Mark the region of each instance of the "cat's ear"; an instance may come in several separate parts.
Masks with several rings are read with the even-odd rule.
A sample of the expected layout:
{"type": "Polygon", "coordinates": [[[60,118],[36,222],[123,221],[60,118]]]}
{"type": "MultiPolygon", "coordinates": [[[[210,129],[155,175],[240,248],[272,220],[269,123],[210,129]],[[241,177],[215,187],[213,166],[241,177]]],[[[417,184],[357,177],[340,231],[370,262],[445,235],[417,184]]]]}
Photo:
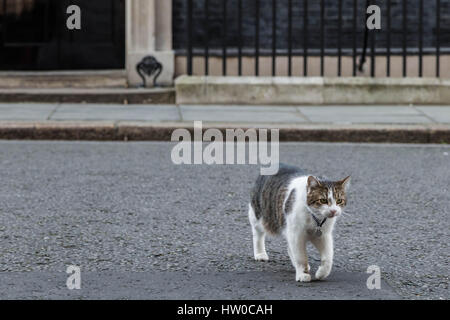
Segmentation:
{"type": "Polygon", "coordinates": [[[320,181],[316,178],[312,176],[309,176],[307,182],[308,189],[309,188],[315,188],[321,186],[321,185],[320,181]]]}
{"type": "Polygon", "coordinates": [[[350,186],[350,184],[351,176],[349,176],[343,179],[344,180],[339,181],[339,184],[341,184],[344,190],[347,191],[349,186],[350,186]]]}

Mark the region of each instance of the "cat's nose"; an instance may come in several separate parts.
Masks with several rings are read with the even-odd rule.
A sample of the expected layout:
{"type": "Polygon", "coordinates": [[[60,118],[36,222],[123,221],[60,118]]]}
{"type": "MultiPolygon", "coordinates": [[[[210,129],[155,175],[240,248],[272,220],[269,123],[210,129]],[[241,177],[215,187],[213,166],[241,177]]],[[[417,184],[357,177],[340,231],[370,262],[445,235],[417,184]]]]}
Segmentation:
{"type": "Polygon", "coordinates": [[[330,213],[333,218],[336,214],[337,210],[330,210],[330,213]]]}

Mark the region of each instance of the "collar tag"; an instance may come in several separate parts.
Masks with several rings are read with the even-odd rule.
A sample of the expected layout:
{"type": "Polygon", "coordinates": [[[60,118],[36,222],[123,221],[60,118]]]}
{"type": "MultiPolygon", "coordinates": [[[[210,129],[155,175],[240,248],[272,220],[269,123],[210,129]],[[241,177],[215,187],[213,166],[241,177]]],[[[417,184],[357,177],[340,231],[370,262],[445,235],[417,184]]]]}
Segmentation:
{"type": "Polygon", "coordinates": [[[315,236],[320,237],[322,234],[321,228],[319,227],[317,227],[315,231],[315,236]]]}
{"type": "Polygon", "coordinates": [[[314,231],[314,235],[318,237],[320,237],[322,235],[322,231],[321,228],[325,222],[326,222],[327,218],[325,218],[321,221],[314,215],[312,211],[308,208],[308,210],[310,213],[317,226],[316,227],[314,231]]]}

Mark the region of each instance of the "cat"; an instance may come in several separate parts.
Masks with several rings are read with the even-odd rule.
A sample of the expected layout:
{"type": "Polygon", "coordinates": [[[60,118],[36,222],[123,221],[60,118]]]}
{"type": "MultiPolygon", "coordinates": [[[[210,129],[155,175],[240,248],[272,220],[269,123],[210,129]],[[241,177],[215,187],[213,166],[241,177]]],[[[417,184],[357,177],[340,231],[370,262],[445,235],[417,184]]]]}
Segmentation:
{"type": "Polygon", "coordinates": [[[249,205],[249,218],[252,229],[254,257],[258,261],[268,261],[268,256],[265,247],[265,235],[284,235],[288,245],[288,253],[296,272],[295,281],[306,282],[311,281],[310,270],[306,248],[308,240],[320,251],[321,263],[315,275],[315,279],[322,280],[329,276],[333,262],[333,242],[332,233],[336,218],[340,216],[347,203],[347,192],[350,182],[350,176],[338,181],[331,181],[325,178],[308,175],[306,171],[293,166],[281,164],[278,173],[271,176],[260,175],[257,180],[251,192],[251,201],[249,205]]]}

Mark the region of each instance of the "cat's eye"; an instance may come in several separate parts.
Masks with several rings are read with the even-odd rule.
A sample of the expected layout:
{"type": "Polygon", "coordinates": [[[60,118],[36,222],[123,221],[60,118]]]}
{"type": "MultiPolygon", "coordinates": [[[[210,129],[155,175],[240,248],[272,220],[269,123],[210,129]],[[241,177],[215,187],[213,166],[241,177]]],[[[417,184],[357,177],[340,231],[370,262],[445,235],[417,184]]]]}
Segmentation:
{"type": "Polygon", "coordinates": [[[341,204],[343,202],[342,199],[337,199],[336,202],[337,204],[341,204]]]}
{"type": "Polygon", "coordinates": [[[327,204],[328,202],[328,200],[326,199],[320,199],[320,203],[323,204],[327,204]]]}

